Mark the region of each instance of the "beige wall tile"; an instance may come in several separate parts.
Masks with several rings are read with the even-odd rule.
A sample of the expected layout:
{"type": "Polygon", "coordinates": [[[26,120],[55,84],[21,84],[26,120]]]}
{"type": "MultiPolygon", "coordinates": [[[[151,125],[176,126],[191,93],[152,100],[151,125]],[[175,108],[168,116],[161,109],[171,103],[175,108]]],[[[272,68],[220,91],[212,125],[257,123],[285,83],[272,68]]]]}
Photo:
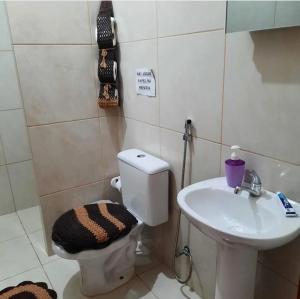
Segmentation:
{"type": "Polygon", "coordinates": [[[0,50],[9,50],[11,49],[11,45],[10,34],[9,26],[7,18],[5,6],[5,2],[1,0],[0,5],[0,37],[1,35],[0,44],[0,50]]]}
{"type": "Polygon", "coordinates": [[[224,28],[225,28],[226,5],[226,1],[157,1],[158,23],[158,37],[196,32],[224,28]]]}
{"type": "Polygon", "coordinates": [[[8,13],[12,34],[13,44],[87,44],[91,43],[91,39],[89,27],[88,9],[85,1],[62,1],[58,2],[46,1],[40,1],[24,2],[20,1],[16,2],[8,1],[7,6],[8,13]]]}
{"type": "Polygon", "coordinates": [[[244,32],[227,35],[226,56],[223,131],[223,140],[226,145],[239,144],[245,149],[286,161],[300,164],[300,136],[299,115],[300,103],[296,95],[300,93],[300,68],[297,63],[300,46],[300,29],[266,31],[251,33],[244,32]]]}
{"type": "Polygon", "coordinates": [[[224,31],[218,31],[159,39],[158,44],[159,74],[160,96],[160,126],[182,132],[185,119],[191,118],[194,123],[196,136],[216,141],[220,141],[221,126],[222,90],[224,47],[224,31]]]}
{"type": "Polygon", "coordinates": [[[115,17],[117,21],[117,33],[119,42],[124,42],[148,39],[156,37],[156,5],[155,1],[147,1],[143,2],[131,1],[114,1],[114,11],[115,17]]]}
{"type": "MultiPolygon", "coordinates": [[[[114,15],[116,20],[118,41],[123,42],[133,41],[153,38],[156,37],[156,5],[155,1],[144,1],[140,2],[136,1],[115,1],[113,3],[114,15]]],[[[95,31],[97,16],[99,9],[100,5],[100,1],[88,1],[91,21],[92,41],[93,43],[97,43],[95,36],[95,31]]]]}
{"type": "Polygon", "coordinates": [[[122,145],[124,136],[123,123],[123,118],[119,117],[101,117],[100,120],[101,138],[100,138],[102,146],[102,151],[103,171],[106,178],[111,178],[111,177],[119,175],[119,171],[118,164],[117,155],[121,150],[122,145]]]}
{"type": "MultiPolygon", "coordinates": [[[[219,144],[211,142],[198,138],[193,138],[193,143],[188,146],[185,177],[185,186],[202,180],[218,176],[219,172],[219,168],[220,152],[221,148],[219,144]]],[[[177,207],[177,194],[181,188],[181,177],[184,145],[182,134],[172,131],[164,129],[161,129],[161,157],[170,163],[171,167],[170,176],[170,193],[171,207],[177,207]]]]}
{"type": "Polygon", "coordinates": [[[279,275],[277,275],[273,272],[262,266],[258,264],[257,274],[256,285],[255,299],[264,299],[268,298],[277,299],[295,299],[297,296],[297,286],[284,279],[279,275]]]}
{"type": "Polygon", "coordinates": [[[159,99],[158,92],[159,94],[157,59],[157,40],[148,40],[146,41],[142,41],[127,43],[121,43],[120,48],[121,55],[120,56],[120,69],[122,81],[122,91],[124,100],[123,103],[124,115],[127,117],[146,122],[155,125],[159,125],[159,99]],[[136,94],[136,68],[145,68],[152,69],[156,80],[156,97],[149,97],[136,94]]]}
{"type": "Polygon", "coordinates": [[[38,205],[38,198],[36,181],[33,168],[32,160],[23,162],[11,164],[7,166],[9,175],[16,208],[18,210],[24,209],[38,205]]]}
{"type": "Polygon", "coordinates": [[[115,200],[119,198],[116,196],[109,196],[109,199],[105,196],[107,189],[107,182],[103,181],[75,188],[72,188],[64,191],[41,197],[40,199],[42,215],[44,226],[44,233],[45,241],[48,253],[52,255],[51,243],[51,239],[52,229],[53,225],[57,218],[65,212],[73,208],[96,201],[102,199],[108,199],[115,200]]]}
{"type": "Polygon", "coordinates": [[[20,79],[28,125],[34,125],[88,118],[97,117],[98,115],[96,96],[96,91],[94,81],[92,63],[92,51],[91,46],[16,46],[15,50],[20,79]]]}
{"type": "MultiPolygon", "coordinates": [[[[299,181],[300,173],[300,166],[296,166],[288,163],[283,162],[247,152],[241,150],[241,158],[246,161],[246,168],[255,170],[261,178],[263,187],[271,191],[275,192],[280,191],[284,192],[287,196],[296,201],[300,201],[299,181]]],[[[230,157],[230,152],[229,147],[222,146],[222,155],[221,162],[222,172],[224,175],[224,161],[230,157]]]]}
{"type": "Polygon", "coordinates": [[[15,211],[15,209],[13,201],[13,197],[11,191],[9,180],[9,179],[6,166],[0,166],[0,211],[0,215],[3,215],[15,211]]]}
{"type": "Polygon", "coordinates": [[[279,248],[273,250],[263,251],[262,250],[260,260],[262,264],[276,273],[280,274],[281,276],[290,281],[296,285],[299,283],[300,265],[300,237],[294,240],[286,245],[279,248]]]}
{"type": "Polygon", "coordinates": [[[16,70],[14,55],[12,51],[0,52],[0,110],[5,110],[9,109],[22,108],[22,102],[20,93],[18,80],[16,70]]]}
{"type": "Polygon", "coordinates": [[[33,153],[35,168],[40,196],[73,187],[98,181],[104,177],[102,169],[101,152],[101,147],[99,119],[94,119],[70,122],[32,127],[29,130],[33,153]]]}
{"type": "Polygon", "coordinates": [[[137,148],[145,151],[151,154],[159,156],[160,154],[160,135],[159,128],[142,122],[127,118],[125,118],[124,123],[124,139],[122,147],[122,150],[133,148],[137,148]]]}
{"type": "Polygon", "coordinates": [[[15,110],[0,111],[0,130],[2,142],[7,163],[12,163],[31,159],[31,152],[28,137],[26,123],[23,109],[18,109],[15,110]]]}

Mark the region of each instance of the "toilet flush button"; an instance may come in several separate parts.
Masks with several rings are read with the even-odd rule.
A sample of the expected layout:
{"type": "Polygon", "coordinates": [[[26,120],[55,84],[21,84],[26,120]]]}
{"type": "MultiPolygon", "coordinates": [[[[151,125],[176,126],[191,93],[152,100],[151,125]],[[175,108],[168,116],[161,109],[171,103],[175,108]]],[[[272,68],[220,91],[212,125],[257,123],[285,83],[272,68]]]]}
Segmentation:
{"type": "Polygon", "coordinates": [[[144,154],[140,154],[136,156],[139,158],[143,158],[147,156],[144,154]]]}

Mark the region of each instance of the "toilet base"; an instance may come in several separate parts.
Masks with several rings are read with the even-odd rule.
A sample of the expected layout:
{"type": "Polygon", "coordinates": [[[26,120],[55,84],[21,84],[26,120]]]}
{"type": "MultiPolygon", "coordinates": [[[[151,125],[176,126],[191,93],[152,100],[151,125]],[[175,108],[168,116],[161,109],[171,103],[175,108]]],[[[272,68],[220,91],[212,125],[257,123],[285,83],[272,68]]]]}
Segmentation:
{"type": "Polygon", "coordinates": [[[109,257],[105,257],[92,259],[86,259],[78,260],[80,268],[81,278],[81,291],[84,296],[92,296],[107,293],[129,281],[134,274],[135,254],[135,249],[137,244],[136,240],[132,239],[131,242],[128,243],[126,247],[123,247],[111,253],[109,257]]]}

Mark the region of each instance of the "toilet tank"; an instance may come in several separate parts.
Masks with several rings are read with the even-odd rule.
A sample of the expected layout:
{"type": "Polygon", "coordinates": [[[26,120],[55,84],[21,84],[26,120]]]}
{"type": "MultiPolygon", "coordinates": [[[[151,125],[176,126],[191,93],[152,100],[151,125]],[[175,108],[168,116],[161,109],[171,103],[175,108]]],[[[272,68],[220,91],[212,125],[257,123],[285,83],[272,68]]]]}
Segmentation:
{"type": "Polygon", "coordinates": [[[122,188],[122,196],[124,205],[134,214],[146,224],[150,226],[155,226],[168,221],[168,176],[169,164],[162,160],[149,154],[137,149],[131,149],[120,152],[118,155],[120,173],[122,188]]]}

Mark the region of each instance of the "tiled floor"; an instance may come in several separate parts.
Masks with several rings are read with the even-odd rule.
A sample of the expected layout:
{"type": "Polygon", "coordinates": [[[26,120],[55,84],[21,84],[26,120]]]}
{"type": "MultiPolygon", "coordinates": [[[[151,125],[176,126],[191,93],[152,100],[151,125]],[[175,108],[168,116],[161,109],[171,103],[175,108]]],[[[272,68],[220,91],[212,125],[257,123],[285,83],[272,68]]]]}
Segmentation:
{"type": "MultiPolygon", "coordinates": [[[[56,256],[48,257],[44,249],[43,243],[42,226],[38,208],[34,207],[11,214],[0,216],[0,290],[6,287],[15,285],[25,280],[30,280],[35,282],[40,281],[46,282],[48,285],[57,291],[59,299],[83,299],[88,298],[81,295],[79,287],[79,268],[77,262],[62,259],[56,256]]],[[[200,299],[197,295],[186,286],[183,286],[176,282],[171,273],[163,266],[152,260],[148,256],[139,255],[137,259],[136,275],[130,282],[110,293],[92,298],[97,299],[164,299],[168,298],[177,299],[200,299]]]]}

